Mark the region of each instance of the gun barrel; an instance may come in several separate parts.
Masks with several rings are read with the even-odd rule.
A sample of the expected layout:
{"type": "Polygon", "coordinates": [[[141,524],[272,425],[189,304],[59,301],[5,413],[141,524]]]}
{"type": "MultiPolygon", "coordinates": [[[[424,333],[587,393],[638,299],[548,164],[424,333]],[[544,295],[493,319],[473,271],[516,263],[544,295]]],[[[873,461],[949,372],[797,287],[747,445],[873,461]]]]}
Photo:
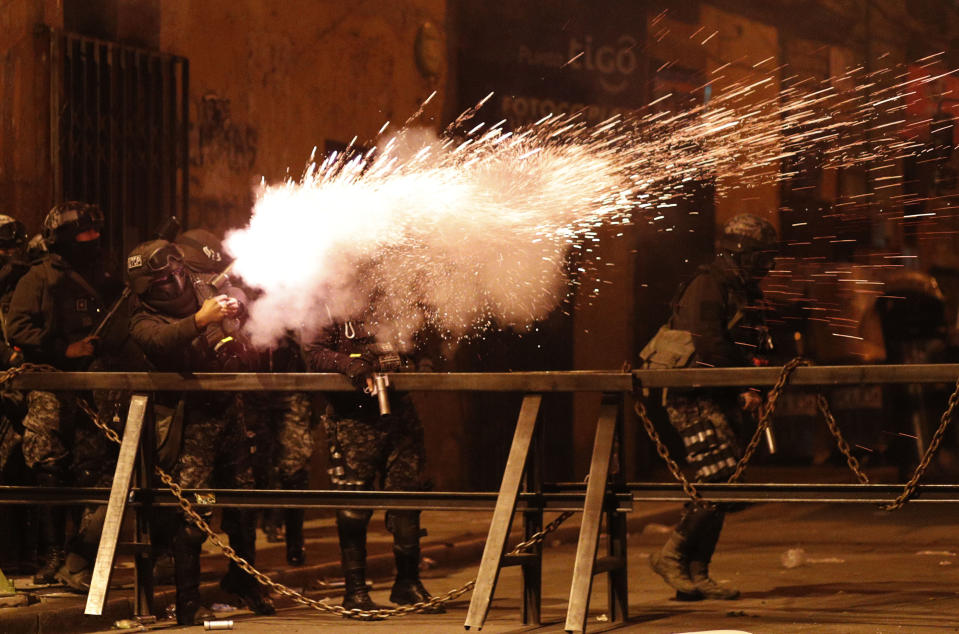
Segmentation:
{"type": "Polygon", "coordinates": [[[767,425],[764,431],[765,438],[770,455],[777,453],[777,447],[775,438],[773,430],[771,425],[767,425]]]}
{"type": "Polygon", "coordinates": [[[376,374],[374,377],[375,392],[377,396],[381,415],[387,415],[391,413],[388,390],[389,384],[389,377],[385,374],[376,374]]]}
{"type": "Polygon", "coordinates": [[[209,284],[218,290],[230,274],[234,266],[235,261],[229,264],[224,270],[209,280],[209,284]]]}
{"type": "Polygon", "coordinates": [[[115,301],[106,314],[91,334],[95,337],[100,337],[108,324],[110,323],[120,307],[132,292],[129,286],[125,286],[120,296],[115,301]]]}

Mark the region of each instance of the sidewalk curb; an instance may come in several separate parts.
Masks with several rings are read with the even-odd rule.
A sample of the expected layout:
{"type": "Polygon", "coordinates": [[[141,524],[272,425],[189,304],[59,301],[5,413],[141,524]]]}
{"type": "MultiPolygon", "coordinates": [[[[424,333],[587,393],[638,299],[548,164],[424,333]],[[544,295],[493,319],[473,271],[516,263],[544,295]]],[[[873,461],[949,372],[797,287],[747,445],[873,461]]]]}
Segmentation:
{"type": "MultiPolygon", "coordinates": [[[[11,634],[45,634],[55,632],[86,632],[109,629],[116,620],[132,618],[134,607],[132,592],[127,588],[113,593],[114,597],[107,600],[102,616],[84,616],[84,603],[54,609],[41,603],[21,608],[0,609],[0,631],[11,634]]],[[[487,537],[466,535],[462,541],[424,544],[422,555],[435,561],[434,571],[471,565],[478,567],[487,537]]],[[[337,578],[341,576],[340,561],[328,561],[295,568],[286,567],[278,570],[264,570],[273,580],[295,589],[311,586],[320,578],[337,578]]],[[[627,530],[632,533],[640,531],[650,523],[674,524],[678,520],[683,506],[678,505],[645,513],[635,511],[627,515],[627,530]]],[[[367,562],[367,573],[371,580],[391,579],[394,572],[394,563],[391,551],[369,555],[367,562]]],[[[205,604],[238,602],[236,597],[220,590],[219,579],[200,583],[200,593],[205,604]]],[[[579,535],[579,524],[575,522],[560,526],[551,536],[549,540],[574,541],[579,535]]],[[[175,594],[172,587],[165,587],[154,593],[154,612],[160,612],[165,606],[173,603],[175,594]]],[[[295,605],[292,600],[275,596],[277,607],[295,605]]],[[[330,604],[339,604],[339,589],[330,595],[330,604]]],[[[517,526],[510,544],[520,538],[517,526]]],[[[446,589],[431,588],[435,593],[446,589]]],[[[549,556],[548,549],[543,556],[549,556]]]]}

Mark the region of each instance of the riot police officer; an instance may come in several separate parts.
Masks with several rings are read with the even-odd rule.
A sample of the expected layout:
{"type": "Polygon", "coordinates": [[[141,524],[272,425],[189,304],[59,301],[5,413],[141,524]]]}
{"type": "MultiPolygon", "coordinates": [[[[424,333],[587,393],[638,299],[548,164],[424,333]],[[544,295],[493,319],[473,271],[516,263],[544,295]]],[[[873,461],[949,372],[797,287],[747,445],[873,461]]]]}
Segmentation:
{"type": "MultiPolygon", "coordinates": [[[[396,365],[400,360],[390,347],[376,342],[375,337],[363,321],[330,324],[305,350],[309,366],[316,372],[337,372],[346,375],[356,388],[356,392],[327,394],[329,405],[324,423],[330,450],[330,472],[333,487],[338,489],[369,490],[378,485],[387,490],[426,490],[430,487],[425,475],[425,452],[422,426],[408,394],[390,394],[391,414],[381,415],[377,398],[371,395],[374,373],[396,365]]],[[[431,596],[419,579],[420,547],[420,511],[391,510],[386,512],[386,526],[393,536],[393,549],[397,572],[390,596],[392,603],[407,605],[429,600],[431,596]]],[[[336,516],[345,586],[343,608],[370,610],[379,608],[368,595],[366,584],[366,545],[367,527],[373,511],[342,509],[336,516]]]]}
{"type": "MultiPolygon", "coordinates": [[[[224,323],[238,314],[240,306],[237,300],[219,289],[201,293],[200,289],[205,280],[196,278],[184,265],[184,255],[177,246],[165,240],[154,240],[137,246],[129,255],[126,266],[129,286],[137,298],[131,319],[131,334],[156,369],[166,371],[213,371],[233,363],[236,350],[232,346],[233,338],[224,331],[224,323]]],[[[178,433],[181,437],[173,475],[182,488],[204,488],[214,485],[214,472],[230,474],[226,485],[232,488],[253,488],[253,479],[250,461],[251,447],[241,418],[230,416],[231,394],[205,392],[182,394],[182,406],[173,403],[172,410],[183,412],[178,433]]],[[[210,617],[211,613],[201,605],[199,593],[200,549],[205,536],[198,527],[182,517],[173,539],[177,621],[181,624],[194,624],[210,617]]],[[[229,570],[220,583],[222,589],[237,595],[257,614],[272,614],[275,610],[270,599],[257,581],[231,561],[229,570]]],[[[237,555],[255,564],[255,533],[251,516],[245,510],[224,514],[224,528],[237,555]]]]}
{"type": "MultiPolygon", "coordinates": [[[[750,214],[741,214],[725,223],[719,239],[717,256],[679,290],[668,328],[690,333],[693,348],[690,363],[711,367],[747,366],[759,364],[771,345],[763,314],[762,295],[758,283],[772,268],[777,250],[777,233],[768,221],[750,214]]],[[[683,438],[688,465],[694,469],[699,482],[723,482],[734,472],[743,449],[744,426],[743,411],[756,411],[762,400],[757,392],[716,388],[693,391],[670,389],[667,396],[666,407],[670,422],[683,438]]],[[[717,584],[709,575],[709,567],[728,508],[721,505],[705,507],[688,503],[683,516],[661,551],[652,555],[650,561],[653,570],[678,592],[678,597],[687,600],[707,598],[734,599],[740,596],[738,590],[717,584]]]]}
{"type": "MultiPolygon", "coordinates": [[[[239,400],[246,429],[254,438],[253,470],[257,488],[307,489],[309,484],[309,466],[313,451],[311,428],[312,410],[310,398],[303,392],[247,392],[239,400]]],[[[188,230],[177,236],[176,243],[183,253],[187,267],[197,274],[217,274],[224,270],[232,260],[224,250],[220,240],[209,230],[200,228],[188,230]]],[[[249,355],[251,370],[273,372],[302,372],[306,369],[299,345],[291,333],[269,349],[259,350],[249,355]]],[[[278,524],[283,523],[288,563],[297,567],[305,562],[305,553],[303,527],[304,509],[285,509],[277,522],[270,510],[264,510],[264,527],[269,537],[278,533],[278,524]]]]}
{"type": "MultiPolygon", "coordinates": [[[[94,359],[98,342],[92,335],[103,307],[119,293],[120,283],[108,271],[101,255],[100,238],[103,222],[102,213],[96,205],[72,201],[55,205],[44,219],[42,234],[50,252],[39,259],[19,281],[11,299],[6,329],[11,343],[21,349],[26,361],[49,364],[63,370],[86,370],[94,359]]],[[[40,486],[104,486],[109,484],[107,466],[116,449],[85,415],[78,415],[76,394],[35,390],[28,393],[23,439],[24,458],[40,486]]],[[[36,583],[49,583],[57,579],[80,591],[87,589],[99,537],[99,528],[105,508],[85,509],[76,537],[64,562],[63,541],[65,520],[62,509],[45,506],[40,509],[38,521],[44,563],[34,578],[36,583]]]]}
{"type": "MultiPolygon", "coordinates": [[[[0,335],[0,369],[5,370],[22,362],[22,354],[10,344],[6,326],[10,303],[16,284],[29,268],[23,252],[27,237],[24,225],[18,220],[7,215],[0,214],[0,335]]],[[[11,485],[32,484],[32,478],[24,462],[22,452],[22,420],[25,414],[25,396],[23,392],[0,386],[0,483],[11,485]]],[[[12,527],[21,532],[29,517],[36,517],[35,508],[9,508],[6,520],[8,530],[12,527]]],[[[18,537],[15,531],[11,536],[18,537]]]]}

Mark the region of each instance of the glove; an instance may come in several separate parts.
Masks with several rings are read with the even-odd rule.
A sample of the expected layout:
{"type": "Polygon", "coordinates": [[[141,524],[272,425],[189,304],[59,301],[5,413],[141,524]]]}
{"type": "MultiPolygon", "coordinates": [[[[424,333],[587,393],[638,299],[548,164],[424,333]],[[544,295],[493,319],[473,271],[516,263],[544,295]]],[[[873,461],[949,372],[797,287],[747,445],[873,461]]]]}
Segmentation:
{"type": "Polygon", "coordinates": [[[375,358],[365,355],[350,355],[350,359],[348,364],[344,373],[351,382],[355,388],[362,392],[366,390],[367,386],[367,379],[372,379],[373,375],[378,370],[378,364],[375,358]]]}

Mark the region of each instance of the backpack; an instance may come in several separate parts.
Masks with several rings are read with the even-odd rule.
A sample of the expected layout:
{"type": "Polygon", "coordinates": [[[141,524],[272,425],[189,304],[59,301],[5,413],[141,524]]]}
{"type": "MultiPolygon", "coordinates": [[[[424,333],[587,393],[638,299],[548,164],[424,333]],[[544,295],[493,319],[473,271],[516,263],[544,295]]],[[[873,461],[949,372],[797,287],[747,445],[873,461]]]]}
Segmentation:
{"type": "Polygon", "coordinates": [[[692,335],[689,331],[672,329],[669,323],[663,325],[644,347],[639,355],[643,369],[664,369],[683,368],[688,366],[695,351],[695,346],[692,335]]]}

